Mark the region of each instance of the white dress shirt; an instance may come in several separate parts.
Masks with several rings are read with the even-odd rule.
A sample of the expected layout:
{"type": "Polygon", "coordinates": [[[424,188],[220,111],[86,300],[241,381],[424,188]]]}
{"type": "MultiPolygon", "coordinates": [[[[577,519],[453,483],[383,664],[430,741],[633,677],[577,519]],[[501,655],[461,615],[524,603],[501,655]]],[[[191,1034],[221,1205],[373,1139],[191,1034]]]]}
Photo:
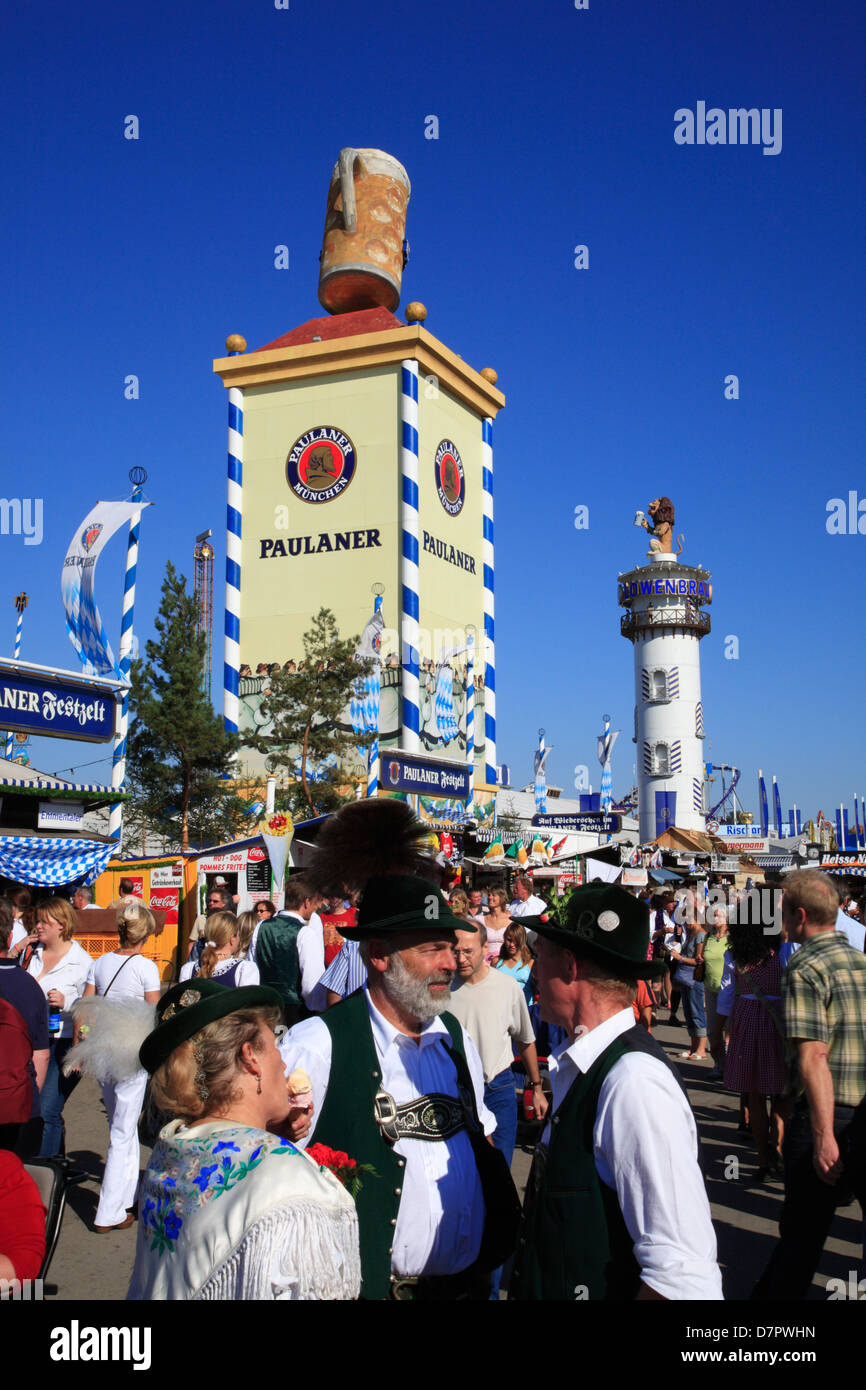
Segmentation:
{"type": "Polygon", "coordinates": [[[81,998],[88,984],[94,984],[93,960],[74,939],[70,944],[70,948],[59,962],[44,975],[42,958],[44,947],[36,945],[28,966],[28,973],[34,977],[46,996],[52,990],[57,990],[65,997],[61,1015],[61,1031],[54,1038],[71,1038],[73,1034],[73,1021],[69,1012],[76,1001],[81,998]]]}
{"type": "MultiPolygon", "coordinates": [[[[593,1152],[599,1179],[615,1190],[644,1284],[668,1300],[718,1300],[723,1298],[715,1235],[702,1175],[697,1160],[697,1133],[691,1107],[665,1064],[644,1052],[629,1052],[614,1064],[602,1084],[593,1132],[593,1152]]],[[[586,1073],[614,1039],[634,1026],[634,1011],[628,1006],[571,1043],[558,1047],[549,1061],[554,1115],[579,1073],[586,1073]]],[[[549,1143],[550,1121],[543,1137],[549,1143]]]]}
{"type": "Polygon", "coordinates": [[[301,975],[301,991],[305,1005],[313,1012],[322,1012],[326,1005],[325,992],[318,987],[325,970],[324,945],[324,930],[322,920],[319,914],[314,912],[298,933],[297,946],[301,975]]]}
{"type": "Polygon", "coordinates": [[[516,899],[508,905],[508,912],[512,917],[539,916],[547,912],[548,908],[545,901],[535,895],[532,895],[524,901],[516,899]]]}
{"type": "MultiPolygon", "coordinates": [[[[463,1129],[446,1141],[431,1142],[402,1138],[393,1147],[405,1161],[403,1189],[393,1240],[392,1273],[404,1276],[453,1274],[465,1268],[477,1258],[484,1226],[484,1204],[475,1159],[467,1132],[463,1129]]],[[[375,1048],[381,1065],[382,1087],[399,1105],[435,1091],[457,1096],[456,1067],[442,1043],[452,1044],[444,1022],[438,1017],[425,1024],[418,1041],[401,1032],[381,1015],[365,989],[375,1048]]],[[[278,1043],[288,1074],[298,1066],[306,1070],[313,1084],[314,1116],[321,1113],[327,1091],[332,1059],[331,1036],[323,1020],[314,1017],[298,1024],[278,1043]]],[[[496,1119],[484,1106],[482,1066],[476,1048],[464,1029],[463,1042],[474,1089],[477,1111],[486,1136],[496,1129],[496,1119]]]]}

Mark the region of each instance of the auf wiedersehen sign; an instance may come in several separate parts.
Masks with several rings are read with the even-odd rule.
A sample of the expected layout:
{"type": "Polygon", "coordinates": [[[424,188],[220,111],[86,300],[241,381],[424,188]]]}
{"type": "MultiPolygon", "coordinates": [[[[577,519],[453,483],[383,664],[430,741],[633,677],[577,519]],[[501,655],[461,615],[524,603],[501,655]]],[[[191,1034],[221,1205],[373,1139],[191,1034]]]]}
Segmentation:
{"type": "Polygon", "coordinates": [[[417,793],[466,801],[470,791],[469,767],[453,762],[429,760],[402,752],[383,751],[380,766],[380,784],[385,790],[417,793]]]}
{"type": "Polygon", "coordinates": [[[610,834],[620,831],[622,827],[622,816],[615,814],[604,814],[587,812],[575,813],[538,813],[533,816],[531,822],[532,827],[540,829],[598,834],[610,834]]]}
{"type": "Polygon", "coordinates": [[[116,717],[115,687],[97,682],[81,682],[36,671],[25,672],[0,665],[0,728],[44,736],[106,742],[114,738],[116,717]]]}

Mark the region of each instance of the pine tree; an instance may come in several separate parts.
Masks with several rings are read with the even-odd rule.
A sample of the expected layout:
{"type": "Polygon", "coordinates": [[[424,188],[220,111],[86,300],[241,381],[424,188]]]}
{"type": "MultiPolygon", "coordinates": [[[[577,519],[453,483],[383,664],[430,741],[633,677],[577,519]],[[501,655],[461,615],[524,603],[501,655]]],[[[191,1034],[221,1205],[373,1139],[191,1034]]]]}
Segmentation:
{"type": "Polygon", "coordinates": [[[202,687],[205,635],[197,631],[196,600],[187,592],[185,580],[168,561],[158,616],[154,624],[159,638],[146,643],[146,659],[133,662],[131,670],[130,731],[128,746],[128,772],[138,815],[158,832],[169,836],[184,851],[190,848],[190,826],[208,843],[230,836],[239,826],[243,805],[227,786],[225,779],[233,773],[231,760],[237,746],[237,737],[227,735],[202,687]]]}
{"type": "Polygon", "coordinates": [[[345,799],[338,787],[348,779],[339,766],[352,749],[369,743],[371,736],[359,736],[337,725],[349,702],[355,682],[370,671],[371,661],[354,659],[359,638],[340,639],[335,617],[329,609],[321,608],[303,639],[305,658],[296,671],[274,673],[261,711],[266,721],[273,721],[272,731],[266,736],[259,735],[246,739],[245,745],[265,754],[269,772],[281,771],[296,784],[295,760],[300,757],[301,778],[298,796],[291,788],[280,809],[290,809],[295,814],[321,814],[335,808],[345,799]],[[334,764],[321,780],[309,780],[308,765],[317,768],[328,761],[334,764]]]}

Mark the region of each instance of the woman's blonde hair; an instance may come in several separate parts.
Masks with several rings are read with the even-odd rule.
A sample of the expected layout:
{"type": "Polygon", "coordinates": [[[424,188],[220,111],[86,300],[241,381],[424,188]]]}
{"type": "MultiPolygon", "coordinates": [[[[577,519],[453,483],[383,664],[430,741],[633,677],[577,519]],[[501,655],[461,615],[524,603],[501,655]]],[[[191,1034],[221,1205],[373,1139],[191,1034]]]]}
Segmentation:
{"type": "Polygon", "coordinates": [[[156,921],[149,908],[142,903],[129,903],[117,911],[117,927],[120,944],[122,948],[135,947],[156,931],[156,921]]]}
{"type": "Polygon", "coordinates": [[[237,932],[239,939],[237,954],[241,956],[246,956],[256,927],[259,921],[256,911],[246,911],[237,916],[237,932]]]}
{"type": "Polygon", "coordinates": [[[58,897],[52,897],[37,904],[35,911],[36,923],[45,922],[49,919],[56,921],[61,927],[61,939],[65,941],[72,941],[78,925],[75,909],[65,899],[58,897]]]}
{"type": "Polygon", "coordinates": [[[487,890],[488,902],[488,907],[491,907],[490,900],[493,895],[498,898],[500,911],[506,909],[508,900],[507,894],[503,888],[499,887],[494,887],[487,890]]]}
{"type": "Polygon", "coordinates": [[[260,1030],[263,1022],[273,1031],[280,1021],[280,1010],[274,1007],[240,1009],[205,1027],[192,1038],[180,1044],[154,1073],[150,1082],[151,1100],[158,1110],[193,1122],[206,1114],[223,1110],[235,1099],[241,1052],[246,1043],[250,1043],[256,1052],[261,1052],[268,1041],[262,1038],[260,1030]]]}
{"type": "Polygon", "coordinates": [[[215,912],[206,919],[204,928],[206,935],[206,944],[201,957],[201,965],[199,973],[202,978],[210,978],[218,959],[217,952],[225,947],[238,932],[238,920],[233,913],[227,911],[215,912]]]}
{"type": "Polygon", "coordinates": [[[465,891],[456,888],[450,895],[449,903],[452,913],[456,916],[464,919],[468,917],[469,903],[469,899],[465,891]]]}

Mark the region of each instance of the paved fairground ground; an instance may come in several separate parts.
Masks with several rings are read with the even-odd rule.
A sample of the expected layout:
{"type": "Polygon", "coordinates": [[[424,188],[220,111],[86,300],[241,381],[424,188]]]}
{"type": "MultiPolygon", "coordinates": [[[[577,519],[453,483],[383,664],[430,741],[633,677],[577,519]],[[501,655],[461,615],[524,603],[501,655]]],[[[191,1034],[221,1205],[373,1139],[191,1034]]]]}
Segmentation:
{"type": "MultiPolygon", "coordinates": [[[[748,1180],[757,1165],[749,1136],[738,1132],[738,1099],[709,1078],[710,1065],[678,1060],[701,1133],[706,1178],[717,1235],[726,1299],[745,1300],[764,1266],[775,1242],[783,1189],[779,1179],[757,1188],[748,1180]]],[[[74,1164],[88,1175],[86,1183],[71,1189],[62,1231],[44,1292],[47,1300],[124,1300],[135,1250],[136,1228],[99,1236],[92,1229],[109,1135],[97,1084],[84,1078],[66,1105],[67,1151],[74,1164]]],[[[862,1218],[857,1202],[838,1211],[809,1298],[824,1302],[827,1278],[837,1277],[847,1281],[852,1270],[861,1278],[862,1218]]],[[[673,1057],[687,1044],[685,1030],[662,1022],[653,1033],[673,1057]]],[[[511,1168],[522,1195],[529,1172],[531,1153],[518,1148],[511,1168]]],[[[142,1165],[146,1164],[150,1151],[142,1148],[142,1165]]]]}

